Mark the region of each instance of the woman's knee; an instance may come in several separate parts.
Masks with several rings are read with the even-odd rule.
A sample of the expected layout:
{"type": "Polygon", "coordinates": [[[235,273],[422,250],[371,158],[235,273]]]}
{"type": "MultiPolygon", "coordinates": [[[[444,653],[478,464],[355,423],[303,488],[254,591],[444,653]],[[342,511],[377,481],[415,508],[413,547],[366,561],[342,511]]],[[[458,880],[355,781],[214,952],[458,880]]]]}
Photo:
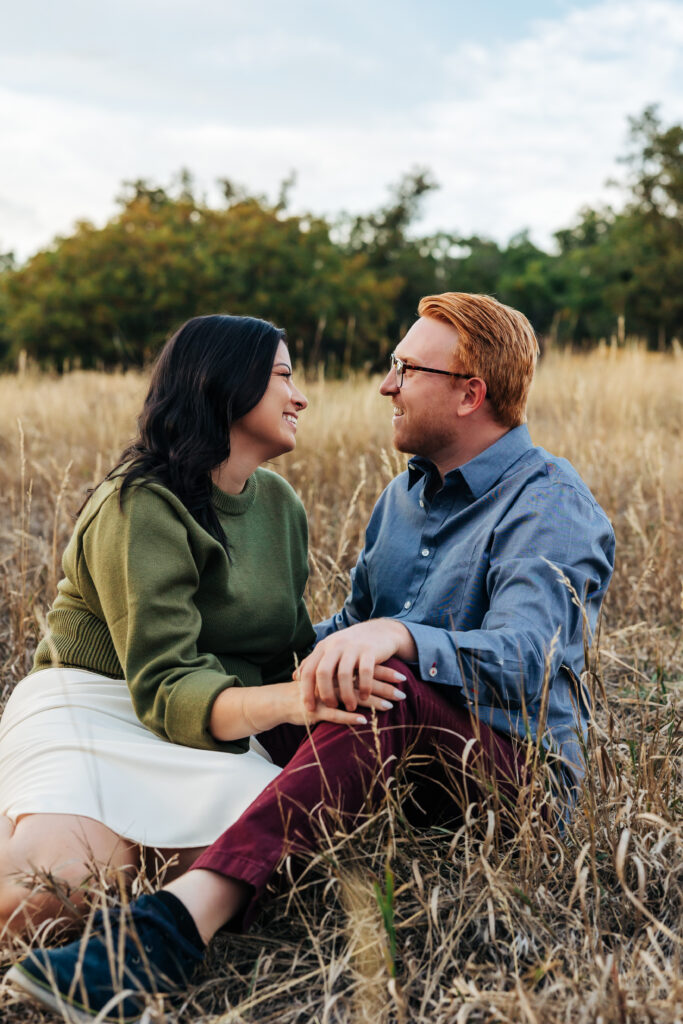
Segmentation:
{"type": "Polygon", "coordinates": [[[70,929],[81,917],[83,911],[82,902],[64,886],[52,879],[45,882],[16,875],[3,877],[0,881],[0,939],[11,936],[24,938],[31,936],[37,928],[47,922],[62,928],[70,929]]]}
{"type": "Polygon", "coordinates": [[[128,872],[136,870],[139,860],[138,848],[95,820],[71,815],[31,814],[20,818],[9,842],[11,853],[19,870],[55,875],[77,885],[94,874],[128,872]]]}
{"type": "Polygon", "coordinates": [[[4,920],[16,912],[20,904],[32,893],[31,902],[38,904],[80,903],[80,893],[90,886],[116,877],[134,875],[139,863],[138,849],[96,822],[59,815],[29,815],[20,819],[9,837],[0,842],[0,919],[4,920]]]}
{"type": "Polygon", "coordinates": [[[9,930],[19,932],[25,930],[26,918],[22,912],[31,893],[31,887],[25,874],[16,863],[11,841],[12,830],[8,835],[7,830],[3,830],[3,840],[0,840],[0,935],[9,930]],[[20,917],[22,921],[20,927],[18,924],[20,917]]]}
{"type": "Polygon", "coordinates": [[[31,892],[17,882],[4,877],[0,881],[0,937],[7,932],[21,933],[25,931],[27,926],[27,916],[24,912],[27,908],[31,892]]]}
{"type": "MultiPolygon", "coordinates": [[[[113,844],[89,843],[87,836],[80,836],[71,829],[54,827],[58,823],[45,820],[48,816],[31,815],[19,820],[8,839],[0,843],[0,933],[26,934],[46,920],[63,919],[74,921],[87,904],[87,893],[103,882],[110,882],[135,871],[138,859],[127,846],[128,854],[112,857],[113,844]]],[[[97,841],[97,835],[89,837],[97,841]]]]}

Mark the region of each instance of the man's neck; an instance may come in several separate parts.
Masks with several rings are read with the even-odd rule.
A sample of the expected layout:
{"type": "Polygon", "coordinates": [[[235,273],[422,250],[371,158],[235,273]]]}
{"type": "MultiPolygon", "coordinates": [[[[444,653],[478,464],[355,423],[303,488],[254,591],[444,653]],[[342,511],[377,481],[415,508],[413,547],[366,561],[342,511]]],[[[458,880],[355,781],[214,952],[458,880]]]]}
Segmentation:
{"type": "Polygon", "coordinates": [[[475,435],[469,435],[462,438],[446,452],[441,453],[436,457],[432,457],[432,461],[443,479],[447,473],[471,461],[502,438],[512,428],[491,422],[489,422],[480,426],[475,435]]]}

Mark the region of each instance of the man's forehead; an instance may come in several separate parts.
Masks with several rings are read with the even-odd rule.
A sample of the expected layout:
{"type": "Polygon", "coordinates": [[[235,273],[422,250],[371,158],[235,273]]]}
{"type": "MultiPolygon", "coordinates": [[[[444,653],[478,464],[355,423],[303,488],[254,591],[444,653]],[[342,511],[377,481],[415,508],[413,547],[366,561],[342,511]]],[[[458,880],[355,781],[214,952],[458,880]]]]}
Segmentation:
{"type": "Polygon", "coordinates": [[[422,317],[416,321],[395,348],[395,352],[398,357],[406,361],[415,362],[440,357],[451,361],[457,345],[458,338],[457,331],[452,326],[440,321],[430,318],[422,317]]]}

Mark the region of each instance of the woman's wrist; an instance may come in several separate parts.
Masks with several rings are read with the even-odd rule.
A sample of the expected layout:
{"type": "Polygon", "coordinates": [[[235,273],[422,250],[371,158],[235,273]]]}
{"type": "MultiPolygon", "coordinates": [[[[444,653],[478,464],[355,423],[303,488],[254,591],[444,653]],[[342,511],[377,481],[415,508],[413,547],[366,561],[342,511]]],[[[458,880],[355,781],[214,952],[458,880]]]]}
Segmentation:
{"type": "Polygon", "coordinates": [[[250,702],[248,698],[249,689],[245,688],[241,688],[241,706],[242,716],[249,728],[248,733],[249,735],[253,735],[264,730],[257,725],[253,719],[253,713],[250,713],[249,704],[250,702]]]}
{"type": "Polygon", "coordinates": [[[244,688],[242,692],[242,704],[244,721],[249,725],[250,735],[258,734],[290,720],[290,705],[292,684],[284,683],[278,683],[244,688]]]}
{"type": "Polygon", "coordinates": [[[279,683],[250,687],[232,687],[219,693],[214,702],[209,725],[211,733],[217,741],[225,742],[240,739],[263,732],[290,720],[294,710],[294,706],[296,683],[279,683]]]}

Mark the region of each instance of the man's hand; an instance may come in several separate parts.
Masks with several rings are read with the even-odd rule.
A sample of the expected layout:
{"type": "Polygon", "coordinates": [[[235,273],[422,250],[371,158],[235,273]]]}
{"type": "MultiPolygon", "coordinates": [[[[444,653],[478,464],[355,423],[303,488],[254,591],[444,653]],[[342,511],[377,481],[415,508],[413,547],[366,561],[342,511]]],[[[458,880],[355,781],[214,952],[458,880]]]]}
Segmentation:
{"type": "Polygon", "coordinates": [[[359,623],[330,635],[317,644],[312,653],[301,663],[297,675],[301,683],[301,695],[306,708],[313,712],[318,699],[330,708],[337,707],[340,701],[348,711],[355,711],[357,706],[367,702],[371,694],[390,698],[393,694],[391,684],[401,683],[404,677],[381,664],[394,655],[408,661],[417,659],[417,651],[411,634],[403,624],[393,619],[382,618],[359,623]]]}

